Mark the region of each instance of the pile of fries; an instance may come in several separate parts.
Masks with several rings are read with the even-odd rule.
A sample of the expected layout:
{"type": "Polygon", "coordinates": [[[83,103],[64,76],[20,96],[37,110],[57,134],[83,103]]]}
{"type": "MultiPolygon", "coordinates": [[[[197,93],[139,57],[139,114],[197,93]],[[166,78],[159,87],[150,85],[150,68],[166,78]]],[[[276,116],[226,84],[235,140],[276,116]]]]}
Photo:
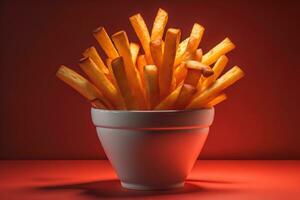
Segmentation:
{"type": "Polygon", "coordinates": [[[180,42],[181,37],[181,33],[180,29],[172,28],[167,29],[164,37],[165,28],[168,20],[168,13],[162,9],[159,9],[155,18],[152,29],[150,34],[143,18],[140,14],[133,15],[129,19],[134,30],[140,42],[143,52],[140,50],[140,45],[129,41],[125,31],[120,31],[114,34],[110,38],[104,27],[97,28],[93,33],[95,38],[107,56],[106,63],[100,57],[95,47],[90,47],[83,52],[83,58],[79,60],[79,65],[88,78],[88,80],[69,68],[62,65],[56,73],[57,77],[76,90],[83,96],[96,108],[114,110],[173,110],[210,108],[223,101],[228,97],[222,91],[244,76],[244,72],[237,66],[232,67],[231,69],[222,75],[222,73],[228,61],[226,54],[236,47],[227,37],[204,55],[199,47],[204,32],[204,28],[197,23],[194,24],[189,36],[180,42]]]}

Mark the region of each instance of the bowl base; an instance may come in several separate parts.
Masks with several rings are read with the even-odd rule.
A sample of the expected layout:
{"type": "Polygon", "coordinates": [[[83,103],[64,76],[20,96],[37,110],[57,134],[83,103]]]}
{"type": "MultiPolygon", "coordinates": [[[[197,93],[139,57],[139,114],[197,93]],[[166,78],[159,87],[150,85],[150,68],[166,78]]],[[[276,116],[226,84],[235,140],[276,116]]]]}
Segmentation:
{"type": "Polygon", "coordinates": [[[121,180],[121,186],[124,188],[134,190],[168,190],[173,189],[180,188],[184,186],[184,182],[176,183],[177,184],[163,185],[148,185],[138,184],[122,182],[121,180]]]}

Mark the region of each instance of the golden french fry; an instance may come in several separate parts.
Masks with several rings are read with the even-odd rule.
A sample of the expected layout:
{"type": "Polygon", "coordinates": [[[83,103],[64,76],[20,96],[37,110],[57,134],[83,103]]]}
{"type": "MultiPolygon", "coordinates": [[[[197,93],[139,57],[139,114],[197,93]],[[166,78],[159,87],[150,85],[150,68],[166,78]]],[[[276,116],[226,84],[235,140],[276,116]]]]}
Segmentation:
{"type": "Polygon", "coordinates": [[[111,64],[114,76],[116,77],[116,79],[120,92],[123,97],[125,101],[126,107],[130,110],[134,110],[138,109],[138,103],[134,97],[132,92],[130,88],[128,78],[127,78],[124,64],[123,59],[122,57],[119,57],[115,59],[111,62],[111,64]]]}
{"type": "Polygon", "coordinates": [[[159,97],[160,93],[159,94],[158,76],[158,70],[156,66],[154,65],[147,65],[144,67],[144,71],[145,83],[147,94],[150,104],[150,108],[153,108],[157,105],[159,101],[159,97]]]}
{"type": "Polygon", "coordinates": [[[122,31],[115,33],[112,37],[112,39],[121,57],[122,56],[123,57],[123,61],[124,61],[127,78],[128,78],[130,87],[135,97],[139,103],[139,108],[142,109],[146,109],[147,105],[143,86],[140,76],[139,72],[138,72],[134,63],[133,63],[129,45],[128,36],[127,38],[126,32],[122,31]]]}
{"type": "Polygon", "coordinates": [[[111,58],[107,58],[106,60],[106,64],[108,68],[109,72],[109,76],[107,76],[109,79],[118,90],[118,85],[115,77],[113,72],[111,64],[112,60],[111,58]]]}
{"type": "Polygon", "coordinates": [[[195,60],[199,62],[203,61],[202,60],[203,53],[202,49],[197,49],[194,54],[193,56],[193,60],[195,60]]]}
{"type": "Polygon", "coordinates": [[[61,80],[67,84],[74,89],[84,97],[90,101],[96,100],[96,99],[100,101],[106,107],[110,109],[113,109],[112,105],[109,102],[97,88],[89,81],[74,71],[63,65],[62,65],[56,73],[56,76],[61,80]]]}
{"type": "Polygon", "coordinates": [[[187,38],[181,42],[180,43],[178,46],[178,48],[176,54],[174,65],[175,67],[179,65],[181,62],[185,52],[186,52],[187,46],[190,38],[189,37],[187,38]]]}
{"type": "Polygon", "coordinates": [[[219,77],[222,73],[224,69],[227,64],[229,59],[228,58],[226,55],[222,55],[217,61],[213,67],[212,69],[214,72],[214,78],[215,80],[219,78],[219,77]]]}
{"type": "Polygon", "coordinates": [[[167,23],[168,19],[168,13],[164,10],[160,8],[159,9],[155,18],[152,29],[151,36],[151,40],[153,40],[162,39],[165,27],[167,23]]]}
{"type": "Polygon", "coordinates": [[[131,41],[130,45],[129,45],[132,58],[134,64],[136,63],[138,54],[140,49],[140,46],[136,43],[132,43],[131,41]]]}
{"type": "Polygon", "coordinates": [[[103,62],[101,58],[97,52],[96,48],[93,46],[89,48],[84,51],[83,54],[84,57],[89,57],[94,61],[97,66],[103,73],[107,75],[108,73],[109,75],[109,71],[108,69],[103,62]]]}
{"type": "Polygon", "coordinates": [[[184,109],[187,104],[189,103],[193,96],[196,92],[196,87],[193,86],[188,84],[183,84],[182,88],[181,89],[177,99],[175,103],[175,108],[179,110],[184,109]]]}
{"type": "Polygon", "coordinates": [[[212,69],[214,72],[215,73],[211,76],[203,79],[203,83],[201,84],[196,87],[202,91],[209,87],[212,83],[216,81],[219,76],[220,76],[223,71],[225,67],[228,62],[228,58],[224,55],[222,55],[216,62],[213,67],[212,69]]]}
{"type": "Polygon", "coordinates": [[[159,68],[161,66],[162,60],[163,48],[162,50],[163,46],[162,48],[163,41],[161,39],[157,39],[155,40],[151,40],[150,45],[150,49],[152,58],[155,65],[159,68]]]}
{"type": "Polygon", "coordinates": [[[166,34],[166,35],[163,58],[162,60],[162,64],[159,68],[159,79],[160,95],[161,99],[162,99],[167,96],[170,92],[173,77],[174,69],[174,61],[176,54],[177,49],[181,34],[181,31],[178,29],[169,28],[166,34]]]}
{"type": "Polygon", "coordinates": [[[186,60],[185,66],[190,69],[194,69],[199,70],[202,72],[203,76],[208,77],[212,75],[213,75],[214,72],[213,71],[209,66],[197,61],[192,60],[188,60],[187,62],[186,60]]]}
{"type": "Polygon", "coordinates": [[[235,48],[235,45],[231,42],[229,38],[225,38],[225,39],[213,48],[210,51],[203,55],[202,59],[202,63],[207,64],[205,65],[210,65],[217,61],[220,56],[224,55],[229,52],[235,48]]]}
{"type": "Polygon", "coordinates": [[[191,102],[186,108],[189,109],[201,108],[202,107],[209,101],[211,100],[211,97],[213,97],[231,85],[244,76],[244,72],[237,66],[235,66],[227,72],[218,79],[209,87],[205,90],[203,91],[199,91],[194,95],[194,99],[191,102]]]}
{"type": "Polygon", "coordinates": [[[141,79],[143,87],[144,88],[145,88],[145,84],[144,73],[144,67],[145,65],[146,67],[147,63],[145,55],[139,55],[137,61],[137,66],[141,79]]]}
{"type": "Polygon", "coordinates": [[[153,109],[156,110],[165,110],[174,109],[174,105],[176,101],[181,90],[183,84],[181,83],[180,83],[175,90],[174,90],[153,109]]]}
{"type": "Polygon", "coordinates": [[[84,58],[79,61],[79,65],[81,68],[88,76],[95,85],[103,94],[106,98],[110,100],[114,106],[118,109],[125,109],[125,105],[122,98],[121,97],[116,88],[105,75],[103,72],[101,72],[94,62],[89,57],[85,57],[87,58],[84,58]]]}
{"type": "Polygon", "coordinates": [[[106,54],[109,58],[113,59],[119,56],[119,55],[113,44],[104,27],[98,27],[93,33],[93,34],[95,38],[98,42],[106,54]]]}
{"type": "Polygon", "coordinates": [[[205,28],[203,27],[197,23],[196,22],[193,26],[190,36],[189,43],[188,41],[187,49],[186,51],[190,53],[191,53],[195,52],[199,45],[203,36],[205,28]],[[192,43],[192,37],[194,41],[192,43]]]}
{"type": "Polygon", "coordinates": [[[213,107],[218,104],[222,102],[227,99],[227,95],[223,93],[224,94],[221,94],[217,96],[211,100],[202,107],[206,108],[210,108],[213,107]]]}
{"type": "Polygon", "coordinates": [[[150,50],[150,37],[148,29],[143,18],[139,12],[138,14],[131,16],[129,19],[134,30],[135,30],[136,34],[138,37],[144,50],[146,56],[147,62],[148,63],[152,64],[153,63],[150,50]]]}
{"type": "Polygon", "coordinates": [[[185,67],[185,63],[182,63],[175,69],[174,76],[176,80],[176,85],[177,85],[183,81],[184,81],[185,78],[187,74],[187,68],[185,67]]]}

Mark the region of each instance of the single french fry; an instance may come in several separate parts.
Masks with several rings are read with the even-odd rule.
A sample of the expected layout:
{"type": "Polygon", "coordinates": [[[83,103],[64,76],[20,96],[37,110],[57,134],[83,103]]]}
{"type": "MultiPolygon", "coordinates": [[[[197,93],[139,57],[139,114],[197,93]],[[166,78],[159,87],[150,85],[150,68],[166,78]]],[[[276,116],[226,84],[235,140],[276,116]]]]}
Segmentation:
{"type": "Polygon", "coordinates": [[[103,73],[107,75],[109,74],[109,70],[108,69],[103,62],[101,58],[97,52],[96,48],[93,46],[89,48],[84,51],[83,54],[84,57],[89,57],[94,61],[97,66],[103,73]]]}
{"type": "Polygon", "coordinates": [[[148,29],[143,18],[139,12],[138,14],[131,16],[129,19],[134,30],[135,30],[136,34],[139,39],[144,50],[146,56],[147,62],[148,63],[152,64],[153,63],[150,50],[150,37],[148,29]]]}
{"type": "Polygon", "coordinates": [[[203,53],[202,48],[201,50],[200,48],[196,50],[193,56],[193,60],[195,60],[199,62],[203,61],[202,60],[203,53]]]}
{"type": "Polygon", "coordinates": [[[235,66],[227,72],[218,79],[209,87],[205,90],[203,91],[199,91],[194,95],[194,99],[191,102],[186,108],[189,109],[201,108],[202,107],[209,101],[210,101],[212,97],[216,95],[231,85],[244,76],[244,72],[237,66],[235,66]]]}
{"type": "Polygon", "coordinates": [[[228,58],[226,55],[222,55],[217,61],[213,67],[212,69],[214,72],[214,78],[215,80],[219,78],[219,77],[222,73],[227,64],[229,59],[228,58]]]}
{"type": "Polygon", "coordinates": [[[214,72],[213,71],[209,66],[197,61],[191,60],[189,60],[185,62],[185,64],[187,68],[200,70],[202,72],[203,76],[208,77],[212,75],[213,75],[214,72]]]}
{"type": "Polygon", "coordinates": [[[176,80],[176,85],[177,85],[182,82],[185,78],[187,74],[187,68],[185,67],[185,63],[182,63],[175,69],[174,76],[176,80]]]}
{"type": "Polygon", "coordinates": [[[153,40],[162,39],[164,31],[165,28],[168,20],[168,13],[164,10],[160,8],[159,9],[155,18],[152,29],[151,36],[151,40],[153,40]]]}
{"type": "Polygon", "coordinates": [[[175,108],[179,110],[184,109],[187,104],[189,103],[193,96],[196,92],[196,87],[193,86],[188,84],[183,84],[182,88],[181,89],[177,99],[175,103],[175,108]]]}
{"type": "Polygon", "coordinates": [[[111,64],[112,60],[111,58],[107,58],[106,60],[106,64],[108,68],[109,72],[109,76],[108,77],[109,79],[118,90],[118,85],[115,77],[113,72],[111,64]]]}
{"type": "Polygon", "coordinates": [[[139,55],[137,61],[137,67],[142,81],[143,85],[145,81],[144,80],[144,66],[148,64],[147,63],[145,55],[139,55]]]}
{"type": "Polygon", "coordinates": [[[151,40],[150,45],[150,49],[152,58],[155,65],[159,68],[161,65],[162,61],[163,47],[162,48],[163,41],[161,39],[157,39],[155,40],[151,40]]]}
{"type": "Polygon", "coordinates": [[[135,98],[134,99],[133,93],[130,88],[128,78],[127,78],[124,64],[123,59],[122,57],[119,57],[115,59],[111,62],[111,64],[114,76],[116,77],[116,79],[120,92],[123,97],[125,101],[126,107],[130,110],[134,110],[138,109],[138,103],[135,98]]]}
{"type": "Polygon", "coordinates": [[[196,22],[193,26],[190,36],[189,43],[188,41],[187,49],[186,51],[190,53],[194,53],[198,47],[202,39],[204,32],[204,27],[203,27],[197,23],[196,22]],[[192,43],[192,39],[193,37],[194,41],[192,43]]]}
{"type": "Polygon", "coordinates": [[[103,94],[106,98],[110,100],[114,106],[118,109],[125,109],[125,105],[122,98],[121,97],[116,88],[111,82],[105,75],[103,72],[101,72],[94,62],[89,57],[85,57],[87,58],[84,58],[79,61],[79,65],[81,68],[95,85],[103,94]]]}
{"type": "Polygon", "coordinates": [[[218,104],[222,102],[227,99],[227,95],[224,93],[222,94],[221,94],[217,96],[211,100],[202,107],[206,108],[210,108],[213,107],[218,104]]]}
{"type": "Polygon", "coordinates": [[[189,37],[187,38],[181,42],[180,43],[178,46],[178,48],[176,54],[174,65],[175,67],[179,65],[181,62],[185,52],[186,52],[187,46],[190,38],[189,37]]]}
{"type": "Polygon", "coordinates": [[[128,36],[127,38],[126,32],[122,31],[115,33],[112,37],[112,39],[121,57],[122,56],[123,57],[123,61],[124,61],[127,78],[128,78],[130,87],[133,92],[135,97],[139,103],[139,108],[142,109],[146,109],[147,105],[144,91],[143,84],[141,80],[140,75],[134,63],[133,63],[129,45],[128,36]]]}
{"type": "Polygon", "coordinates": [[[178,29],[169,28],[166,34],[166,35],[163,58],[162,60],[162,64],[159,68],[159,79],[160,95],[161,99],[162,99],[167,96],[170,92],[173,77],[174,69],[174,62],[178,45],[180,39],[181,33],[182,32],[178,29]]]}
{"type": "Polygon", "coordinates": [[[147,94],[150,104],[150,108],[154,108],[159,102],[160,97],[158,81],[158,68],[154,65],[146,65],[144,68],[145,85],[146,87],[147,94]]]}
{"type": "Polygon", "coordinates": [[[113,107],[109,102],[97,88],[89,81],[74,71],[63,65],[62,65],[56,73],[56,76],[61,80],[77,91],[79,93],[88,100],[91,101],[98,99],[106,108],[113,109],[113,107]]]}
{"type": "Polygon", "coordinates": [[[109,58],[113,59],[119,56],[119,55],[113,44],[104,27],[100,27],[95,30],[94,30],[93,34],[95,38],[98,42],[106,54],[109,58]]]}
{"type": "Polygon", "coordinates": [[[225,67],[228,62],[228,58],[224,55],[222,55],[216,62],[213,67],[212,69],[214,72],[215,73],[211,76],[203,79],[203,83],[200,85],[196,87],[202,91],[209,87],[214,82],[216,81],[223,71],[225,67]]]}
{"type": "Polygon", "coordinates": [[[130,45],[129,45],[132,58],[134,64],[136,63],[138,54],[139,54],[140,46],[136,43],[132,43],[131,41],[130,45]]]}
{"type": "Polygon", "coordinates": [[[175,90],[174,90],[153,109],[156,110],[165,110],[174,109],[174,105],[176,101],[181,90],[183,84],[181,83],[180,83],[175,90]]]}
{"type": "Polygon", "coordinates": [[[229,52],[235,48],[235,45],[231,42],[229,38],[225,38],[225,39],[213,48],[210,51],[203,55],[202,59],[202,63],[207,64],[205,65],[210,65],[217,61],[220,56],[224,55],[229,52]]]}

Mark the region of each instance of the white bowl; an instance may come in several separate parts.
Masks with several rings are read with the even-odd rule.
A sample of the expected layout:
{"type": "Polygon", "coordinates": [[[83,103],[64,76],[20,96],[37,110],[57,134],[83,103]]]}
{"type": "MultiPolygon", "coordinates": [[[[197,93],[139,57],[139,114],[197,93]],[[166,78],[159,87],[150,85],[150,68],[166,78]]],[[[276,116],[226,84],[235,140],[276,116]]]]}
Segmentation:
{"type": "Polygon", "coordinates": [[[121,181],[121,185],[125,188],[129,189],[144,190],[168,189],[182,187],[187,176],[191,170],[200,153],[208,134],[210,125],[212,124],[214,116],[214,108],[197,110],[185,110],[179,111],[175,110],[157,111],[111,111],[92,108],[91,111],[93,122],[97,129],[98,136],[106,154],[121,181]]]}

